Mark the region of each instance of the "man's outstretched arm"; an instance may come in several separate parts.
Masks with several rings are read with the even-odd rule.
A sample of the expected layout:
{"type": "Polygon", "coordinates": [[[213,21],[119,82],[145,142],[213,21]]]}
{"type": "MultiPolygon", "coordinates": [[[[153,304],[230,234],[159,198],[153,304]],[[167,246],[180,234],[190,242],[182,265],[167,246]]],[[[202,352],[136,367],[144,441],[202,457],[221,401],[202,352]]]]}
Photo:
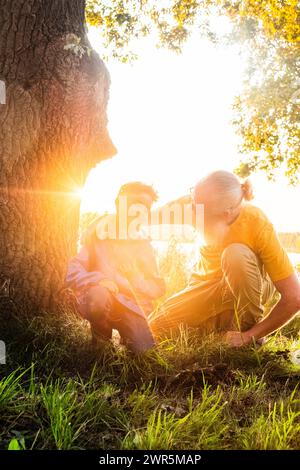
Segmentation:
{"type": "MultiPolygon", "coordinates": [[[[151,211],[151,215],[150,222],[151,225],[160,225],[164,224],[173,225],[173,224],[177,225],[178,223],[177,217],[179,212],[181,215],[180,217],[181,221],[180,226],[183,222],[184,207],[188,205],[192,206],[192,198],[190,194],[188,194],[176,199],[171,201],[151,211]]],[[[193,221],[191,221],[191,222],[193,226],[193,221]]]]}
{"type": "Polygon", "coordinates": [[[249,330],[245,332],[231,331],[226,334],[226,341],[229,346],[238,347],[251,343],[253,340],[257,340],[266,336],[274,332],[288,323],[296,314],[300,309],[300,283],[297,275],[294,273],[287,278],[276,282],[274,284],[276,288],[281,295],[281,299],[271,311],[263,320],[256,324],[249,330]]]}

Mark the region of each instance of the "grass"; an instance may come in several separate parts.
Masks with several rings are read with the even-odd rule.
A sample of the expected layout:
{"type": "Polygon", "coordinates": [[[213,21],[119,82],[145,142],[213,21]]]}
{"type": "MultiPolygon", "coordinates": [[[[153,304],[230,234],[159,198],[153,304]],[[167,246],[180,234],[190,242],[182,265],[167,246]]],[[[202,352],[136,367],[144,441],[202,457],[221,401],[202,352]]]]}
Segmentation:
{"type": "MultiPolygon", "coordinates": [[[[298,449],[300,445],[300,394],[298,388],[300,368],[291,361],[299,347],[299,319],[296,319],[281,332],[274,335],[260,350],[249,347],[238,350],[228,349],[217,335],[202,336],[195,330],[181,328],[178,335],[162,340],[156,349],[141,357],[135,357],[123,348],[110,344],[92,347],[87,323],[75,316],[70,307],[63,314],[50,314],[35,318],[24,327],[24,323],[15,325],[13,335],[4,329],[3,338],[7,345],[7,365],[0,365],[0,449],[208,449],[298,449]]],[[[184,283],[185,271],[178,274],[180,267],[178,262],[176,269],[176,289],[180,278],[184,283]]],[[[173,277],[169,272],[169,284],[173,277]]],[[[165,261],[163,268],[168,269],[165,261]]]]}
{"type": "Polygon", "coordinates": [[[67,337],[60,325],[65,319],[57,318],[62,336],[56,335],[43,348],[44,333],[39,337],[42,321],[38,321],[38,330],[30,330],[35,340],[15,357],[16,345],[10,342],[7,366],[1,366],[0,395],[0,448],[53,449],[86,449],[90,448],[119,449],[298,449],[300,444],[300,397],[298,386],[300,371],[292,362],[289,349],[294,343],[299,324],[295,321],[294,330],[289,326],[288,336],[276,335],[260,351],[249,347],[238,351],[229,349],[214,335],[201,339],[195,331],[182,328],[178,337],[167,339],[144,357],[134,357],[127,351],[108,345],[94,349],[86,338],[86,325],[73,317],[74,331],[68,331],[67,337]]]}

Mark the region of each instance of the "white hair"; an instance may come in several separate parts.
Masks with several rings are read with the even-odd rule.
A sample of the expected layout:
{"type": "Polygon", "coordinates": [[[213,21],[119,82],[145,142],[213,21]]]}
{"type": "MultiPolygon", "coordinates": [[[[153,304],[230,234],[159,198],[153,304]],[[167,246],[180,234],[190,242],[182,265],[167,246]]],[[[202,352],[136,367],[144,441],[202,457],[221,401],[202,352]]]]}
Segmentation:
{"type": "Polygon", "coordinates": [[[242,184],[237,176],[230,172],[220,170],[209,174],[197,183],[194,190],[194,194],[195,202],[206,204],[213,213],[217,214],[236,206],[244,200],[248,201],[253,199],[253,191],[251,182],[247,179],[242,184]]]}

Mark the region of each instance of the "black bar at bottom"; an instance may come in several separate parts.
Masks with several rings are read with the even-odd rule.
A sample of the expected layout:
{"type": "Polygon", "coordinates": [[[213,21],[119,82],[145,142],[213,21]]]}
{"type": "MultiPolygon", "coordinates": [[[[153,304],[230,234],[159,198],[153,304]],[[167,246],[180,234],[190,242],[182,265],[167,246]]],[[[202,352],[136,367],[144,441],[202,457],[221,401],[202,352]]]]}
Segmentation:
{"type": "Polygon", "coordinates": [[[31,451],[0,451],[0,468],[7,468],[3,465],[19,464],[28,463],[33,469],[34,466],[63,464],[70,465],[84,465],[85,469],[109,467],[113,467],[133,469],[140,468],[147,468],[146,465],[153,466],[171,466],[173,465],[194,467],[214,465],[215,464],[229,464],[232,468],[236,465],[261,463],[266,464],[291,464],[300,462],[300,451],[208,451],[139,451],[80,450],[58,451],[42,450],[40,451],[35,450],[31,451]]]}

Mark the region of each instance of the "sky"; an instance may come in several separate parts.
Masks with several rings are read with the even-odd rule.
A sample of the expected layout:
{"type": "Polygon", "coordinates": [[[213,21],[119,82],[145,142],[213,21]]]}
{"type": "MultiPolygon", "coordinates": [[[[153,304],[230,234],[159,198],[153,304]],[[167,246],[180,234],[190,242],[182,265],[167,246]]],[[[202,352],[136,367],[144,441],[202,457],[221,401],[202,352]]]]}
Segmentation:
{"type": "MultiPolygon", "coordinates": [[[[209,41],[195,35],[186,43],[181,56],[164,49],[157,49],[151,38],[141,40],[139,44],[139,60],[130,65],[113,61],[107,63],[111,78],[110,98],[108,107],[109,129],[111,137],[118,150],[117,156],[101,163],[91,171],[82,194],[82,211],[111,211],[114,207],[114,198],[121,184],[137,180],[155,185],[162,203],[185,194],[204,174],[217,169],[233,170],[239,163],[238,140],[231,122],[233,117],[232,106],[234,98],[242,88],[242,80],[245,60],[234,46],[216,48],[209,41]]],[[[269,183],[263,173],[252,177],[256,196],[253,202],[265,211],[278,230],[285,231],[300,231],[300,217],[295,217],[295,209],[300,201],[300,188],[290,188],[282,175],[276,183],[269,183]]],[[[94,48],[101,53],[101,43],[96,31],[92,28],[89,35],[94,48]]]]}

